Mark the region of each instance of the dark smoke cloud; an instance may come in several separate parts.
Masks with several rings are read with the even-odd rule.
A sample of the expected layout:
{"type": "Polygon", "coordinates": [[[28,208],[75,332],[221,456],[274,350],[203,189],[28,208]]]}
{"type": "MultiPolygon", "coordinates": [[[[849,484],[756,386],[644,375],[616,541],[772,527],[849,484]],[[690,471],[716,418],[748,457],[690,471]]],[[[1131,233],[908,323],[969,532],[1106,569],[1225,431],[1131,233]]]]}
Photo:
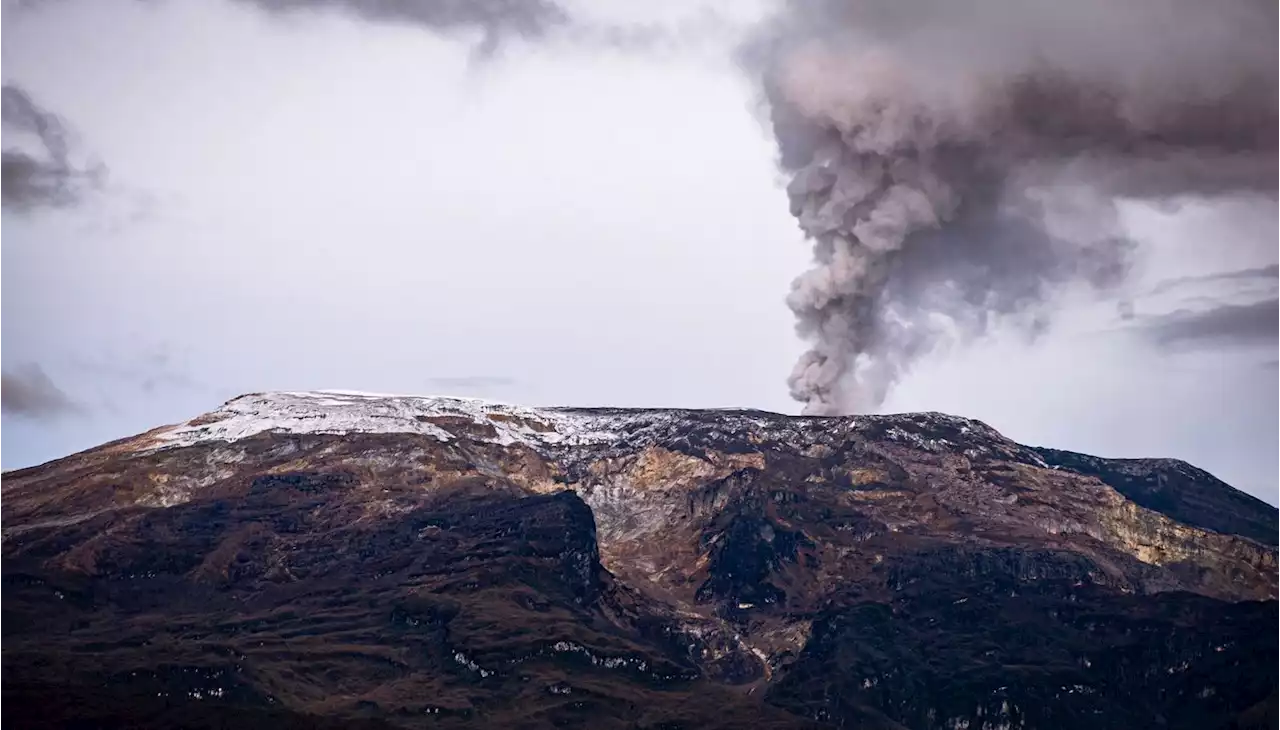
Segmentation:
{"type": "Polygon", "coordinates": [[[6,145],[0,155],[0,195],[4,208],[23,212],[42,207],[66,207],[79,203],[88,192],[100,188],[106,171],[101,165],[79,166],[71,160],[69,135],[65,124],[54,114],[36,104],[26,92],[16,85],[5,84],[2,89],[2,116],[6,145]],[[11,136],[30,137],[41,148],[37,154],[8,144],[11,136]]]}
{"type": "Polygon", "coordinates": [[[1171,349],[1215,349],[1232,346],[1269,346],[1274,348],[1280,340],[1280,300],[1274,298],[1248,304],[1222,304],[1203,310],[1179,310],[1168,314],[1151,317],[1141,324],[1143,334],[1158,346],[1171,349]]]}
{"type": "Polygon", "coordinates": [[[783,168],[793,175],[787,191],[802,231],[814,242],[815,266],[796,280],[787,302],[798,318],[798,332],[813,343],[789,379],[792,394],[812,415],[874,410],[913,361],[940,345],[981,335],[998,319],[1042,331],[1052,320],[1054,296],[1064,287],[1082,284],[1104,289],[1123,282],[1134,245],[1124,237],[1116,208],[1118,199],[1174,200],[1188,196],[1262,195],[1273,203],[1277,181],[1276,6],[1255,0],[1004,1],[1000,0],[794,0],[743,50],[743,63],[760,78],[783,168]]]}
{"type": "Polygon", "coordinates": [[[82,407],[59,389],[38,364],[28,364],[20,369],[0,373],[0,406],[4,413],[38,420],[51,419],[80,411],[82,407]]]}

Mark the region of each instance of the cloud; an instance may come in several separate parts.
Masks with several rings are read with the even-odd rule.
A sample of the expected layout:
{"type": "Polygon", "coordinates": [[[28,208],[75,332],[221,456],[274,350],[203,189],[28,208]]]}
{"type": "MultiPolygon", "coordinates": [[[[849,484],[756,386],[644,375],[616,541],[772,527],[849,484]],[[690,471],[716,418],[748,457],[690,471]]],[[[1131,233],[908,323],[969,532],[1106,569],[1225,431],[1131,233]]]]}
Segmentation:
{"type": "Polygon", "coordinates": [[[517,379],[501,376],[455,376],[453,377],[437,377],[429,378],[427,382],[433,387],[437,387],[449,390],[470,390],[475,391],[496,388],[512,387],[518,383],[517,379]]]}
{"type": "Polygon", "coordinates": [[[17,370],[4,372],[0,377],[0,405],[4,413],[39,420],[55,419],[84,409],[57,387],[39,365],[32,363],[17,370]]]}
{"type": "Polygon", "coordinates": [[[1214,348],[1226,346],[1275,345],[1280,341],[1280,299],[1273,298],[1248,304],[1222,303],[1207,309],[1199,310],[1182,309],[1167,314],[1148,317],[1137,325],[1143,335],[1156,345],[1165,348],[1214,348]]]}
{"type": "Polygon", "coordinates": [[[36,104],[25,90],[13,84],[4,84],[2,90],[2,119],[6,145],[0,155],[0,198],[5,209],[24,212],[45,207],[63,208],[78,204],[88,192],[101,188],[106,172],[101,164],[78,165],[72,161],[70,151],[70,136],[64,123],[58,116],[36,104]],[[7,144],[14,136],[35,143],[36,152],[7,144]]]}
{"type": "Polygon", "coordinates": [[[140,348],[126,355],[115,353],[99,357],[80,355],[74,355],[69,358],[69,365],[80,371],[91,381],[113,381],[112,390],[118,390],[120,385],[129,384],[148,394],[164,391],[210,392],[213,388],[189,374],[189,368],[184,358],[180,358],[164,343],[147,349],[140,348]]]}
{"type": "Polygon", "coordinates": [[[1258,283],[1269,284],[1274,287],[1280,278],[1280,264],[1270,264],[1264,266],[1218,273],[1180,277],[1159,282],[1146,293],[1150,296],[1159,295],[1187,287],[1198,286],[1230,285],[1258,283]]]}
{"type": "Polygon", "coordinates": [[[321,11],[340,11],[365,21],[421,27],[434,32],[446,34],[478,29],[483,35],[476,52],[485,55],[493,53],[502,42],[512,37],[535,39],[545,37],[551,29],[568,24],[569,16],[559,4],[543,0],[237,0],[273,14],[284,15],[321,11]]]}
{"type": "Polygon", "coordinates": [[[234,0],[278,16],[294,16],[310,12],[339,12],[366,22],[414,27],[447,36],[479,31],[481,37],[473,49],[473,59],[489,59],[506,43],[514,39],[597,49],[663,53],[700,46],[708,41],[738,39],[748,26],[747,21],[731,17],[708,6],[694,6],[694,10],[677,22],[611,21],[586,17],[578,7],[571,12],[555,0],[234,0]]]}

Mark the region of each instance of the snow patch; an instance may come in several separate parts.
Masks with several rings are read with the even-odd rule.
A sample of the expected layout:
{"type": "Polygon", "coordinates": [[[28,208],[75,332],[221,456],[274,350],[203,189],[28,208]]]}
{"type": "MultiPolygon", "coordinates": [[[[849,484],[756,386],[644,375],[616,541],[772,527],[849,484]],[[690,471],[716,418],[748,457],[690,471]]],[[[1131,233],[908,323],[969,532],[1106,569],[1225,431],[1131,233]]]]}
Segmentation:
{"type": "Polygon", "coordinates": [[[388,395],[356,391],[322,390],[247,394],[233,399],[211,413],[149,434],[147,452],[212,443],[230,443],[264,433],[299,434],[415,434],[445,443],[459,438],[502,445],[521,444],[539,452],[562,451],[564,447],[592,446],[632,453],[652,444],[689,443],[692,438],[703,444],[729,443],[746,435],[755,442],[839,446],[866,429],[888,429],[888,439],[927,451],[948,451],[957,446],[936,433],[960,430],[982,441],[1005,442],[999,434],[981,422],[933,413],[817,418],[787,416],[748,409],[721,409],[709,410],[528,407],[472,398],[388,395]]]}
{"type": "Polygon", "coordinates": [[[480,400],[437,396],[392,396],[358,392],[326,391],[252,394],[233,399],[213,412],[168,429],[156,435],[162,449],[219,441],[232,442],[263,433],[314,434],[379,433],[417,434],[445,442],[456,438],[455,430],[469,423],[480,429],[466,434],[469,438],[505,445],[520,443],[532,446],[608,443],[621,437],[609,418],[563,409],[539,409],[480,400]]]}

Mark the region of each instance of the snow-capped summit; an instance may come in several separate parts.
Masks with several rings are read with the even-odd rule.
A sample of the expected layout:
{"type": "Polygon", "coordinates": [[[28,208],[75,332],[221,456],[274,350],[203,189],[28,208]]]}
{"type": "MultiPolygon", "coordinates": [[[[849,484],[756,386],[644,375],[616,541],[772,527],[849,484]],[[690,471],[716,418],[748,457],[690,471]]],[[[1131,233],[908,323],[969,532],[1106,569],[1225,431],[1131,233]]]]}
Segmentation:
{"type": "Polygon", "coordinates": [[[353,433],[393,433],[418,434],[446,441],[454,437],[446,425],[463,420],[493,428],[492,441],[496,443],[557,443],[575,439],[606,439],[609,434],[591,431],[590,418],[555,409],[538,409],[477,399],[440,396],[405,396],[334,390],[247,394],[233,399],[214,411],[155,434],[161,444],[170,447],[213,441],[235,441],[265,432],[330,434],[353,433]]]}

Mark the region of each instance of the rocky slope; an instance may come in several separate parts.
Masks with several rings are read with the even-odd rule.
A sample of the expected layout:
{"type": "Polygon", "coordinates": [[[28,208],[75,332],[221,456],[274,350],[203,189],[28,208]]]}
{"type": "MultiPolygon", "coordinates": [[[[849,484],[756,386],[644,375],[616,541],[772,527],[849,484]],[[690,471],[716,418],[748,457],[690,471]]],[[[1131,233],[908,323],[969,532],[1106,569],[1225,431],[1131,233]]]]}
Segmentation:
{"type": "Polygon", "coordinates": [[[763,727],[986,728],[1275,727],[1277,675],[1277,511],[1178,461],[1111,460],[1017,445],[980,422],[936,414],[800,419],[762,412],[525,408],[465,400],[325,392],[245,395],[204,416],[27,470],[6,473],[3,483],[4,718],[24,727],[320,726],[417,727],[763,727]]]}

